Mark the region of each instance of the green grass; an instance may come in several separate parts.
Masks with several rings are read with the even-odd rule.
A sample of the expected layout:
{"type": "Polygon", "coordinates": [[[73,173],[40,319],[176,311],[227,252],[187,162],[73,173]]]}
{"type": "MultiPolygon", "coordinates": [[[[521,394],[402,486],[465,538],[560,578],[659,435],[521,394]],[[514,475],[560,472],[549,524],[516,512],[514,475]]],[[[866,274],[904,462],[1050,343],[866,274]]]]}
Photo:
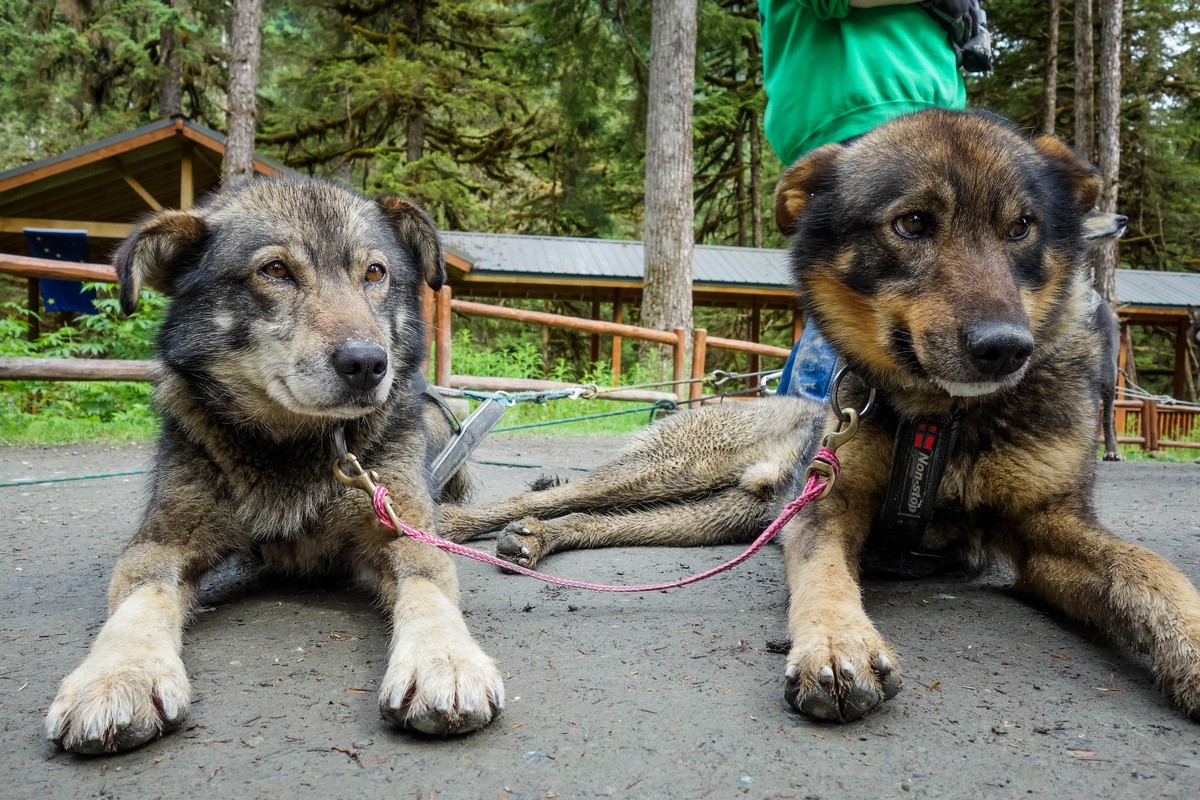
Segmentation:
{"type": "Polygon", "coordinates": [[[152,416],[105,421],[56,417],[22,413],[7,415],[0,422],[0,444],[13,446],[91,444],[119,444],[148,443],[155,439],[159,428],[158,421],[152,416]]]}

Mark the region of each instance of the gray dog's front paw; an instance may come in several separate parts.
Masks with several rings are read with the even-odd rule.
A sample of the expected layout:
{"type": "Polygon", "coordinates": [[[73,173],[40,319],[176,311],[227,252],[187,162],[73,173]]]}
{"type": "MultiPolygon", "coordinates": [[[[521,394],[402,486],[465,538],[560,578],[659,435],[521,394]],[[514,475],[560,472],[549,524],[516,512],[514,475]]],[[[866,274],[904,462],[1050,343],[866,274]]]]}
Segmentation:
{"type": "Polygon", "coordinates": [[[100,649],[64,680],[46,718],[46,737],[66,750],[84,754],[99,754],[131,749],[141,745],[176,727],[186,718],[190,705],[190,687],[181,659],[171,651],[130,647],[127,652],[111,652],[100,649]]]}
{"type": "Polygon", "coordinates": [[[535,567],[542,554],[542,539],[532,530],[535,520],[523,520],[511,523],[497,536],[496,545],[497,556],[518,565],[531,569],[535,567]]]}

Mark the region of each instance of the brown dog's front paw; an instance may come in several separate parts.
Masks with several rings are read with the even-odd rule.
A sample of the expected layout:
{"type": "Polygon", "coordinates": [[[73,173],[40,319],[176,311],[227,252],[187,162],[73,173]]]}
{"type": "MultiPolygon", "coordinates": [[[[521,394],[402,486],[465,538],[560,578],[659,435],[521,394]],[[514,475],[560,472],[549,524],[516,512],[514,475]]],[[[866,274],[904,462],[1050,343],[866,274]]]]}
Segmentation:
{"type": "Polygon", "coordinates": [[[542,554],[542,538],[532,530],[535,520],[527,519],[508,524],[496,539],[496,556],[526,568],[534,568],[542,554]]]}
{"type": "Polygon", "coordinates": [[[865,640],[853,642],[844,637],[827,637],[794,646],[789,655],[786,674],[785,693],[787,701],[800,712],[822,720],[847,722],[861,718],[898,693],[903,684],[896,657],[882,640],[871,643],[865,640]]]}

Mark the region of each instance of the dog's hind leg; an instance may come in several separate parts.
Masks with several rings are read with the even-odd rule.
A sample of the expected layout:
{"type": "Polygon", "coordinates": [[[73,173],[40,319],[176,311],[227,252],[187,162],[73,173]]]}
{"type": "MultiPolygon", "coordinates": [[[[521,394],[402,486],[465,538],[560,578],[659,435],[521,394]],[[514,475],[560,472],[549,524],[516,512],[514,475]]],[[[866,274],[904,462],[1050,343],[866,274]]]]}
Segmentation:
{"type": "Polygon", "coordinates": [[[575,513],[549,520],[526,518],[509,524],[496,540],[497,555],[521,566],[532,567],[542,558],[554,552],[574,549],[625,546],[701,546],[748,541],[761,532],[771,521],[774,511],[767,499],[740,488],[731,488],[701,499],[670,503],[638,510],[609,513],[575,513]]]}
{"type": "Polygon", "coordinates": [[[90,755],[134,748],[178,726],[189,713],[190,686],[181,656],[182,630],[191,607],[195,588],[201,576],[236,548],[239,523],[207,508],[176,507],[170,511],[152,509],[138,535],[118,559],[109,588],[109,616],[83,663],[64,679],[45,719],[47,737],[66,749],[90,755]]]}
{"type": "Polygon", "coordinates": [[[821,406],[795,398],[776,398],[726,406],[704,407],[665,419],[644,431],[617,458],[576,481],[526,493],[492,504],[476,507],[441,506],[442,534],[455,541],[465,541],[523,518],[548,519],[578,512],[611,512],[636,509],[650,505],[697,500],[739,485],[754,491],[766,492],[766,484],[785,482],[812,434],[821,406]]]}
{"type": "Polygon", "coordinates": [[[1016,589],[1042,599],[1074,618],[1094,625],[1110,636],[1148,654],[1160,685],[1190,717],[1200,722],[1200,594],[1185,575],[1157,554],[1118,538],[1070,508],[1052,507],[1031,516],[1022,524],[1017,539],[1004,548],[1017,567],[1016,589]]]}

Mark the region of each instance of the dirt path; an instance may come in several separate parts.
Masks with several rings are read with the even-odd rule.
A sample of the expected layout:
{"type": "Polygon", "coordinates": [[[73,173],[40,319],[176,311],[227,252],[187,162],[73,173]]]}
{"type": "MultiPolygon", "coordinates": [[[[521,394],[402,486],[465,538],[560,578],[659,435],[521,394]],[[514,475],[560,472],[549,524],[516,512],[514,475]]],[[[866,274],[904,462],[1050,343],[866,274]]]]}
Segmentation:
{"type": "MultiPolygon", "coordinates": [[[[469,625],[504,670],[509,701],[501,718],[480,733],[444,741],[393,733],[380,723],[374,694],[385,662],[386,627],[367,597],[345,586],[271,585],[202,610],[186,635],[185,660],[194,683],[194,706],[184,730],[122,757],[82,758],[58,752],[42,738],[42,718],[61,678],[80,661],[103,619],[108,572],[140,513],[144,476],[122,476],[0,488],[0,774],[4,798],[295,797],[507,798],[904,797],[1194,798],[1200,795],[1200,724],[1188,721],[1156,691],[1143,661],[1008,595],[1003,573],[968,582],[868,583],[867,608],[901,655],[906,687],[885,709],[854,725],[834,726],[810,722],[787,709],[782,690],[784,656],[769,651],[768,641],[782,639],[786,602],[777,548],[770,548],[736,571],[690,589],[631,597],[555,589],[466,561],[460,565],[469,625]]],[[[1200,581],[1200,465],[1147,463],[1100,465],[1101,516],[1118,534],[1152,547],[1200,581]]],[[[731,556],[737,548],[627,549],[560,554],[544,564],[552,572],[593,581],[646,582],[702,570],[731,556]]],[[[145,467],[149,447],[0,449],[0,481],[119,473],[145,467]]],[[[492,438],[479,455],[485,461],[543,466],[566,476],[609,457],[619,445],[617,438],[492,438]]],[[[485,464],[482,500],[518,492],[539,470],[485,464]]]]}

